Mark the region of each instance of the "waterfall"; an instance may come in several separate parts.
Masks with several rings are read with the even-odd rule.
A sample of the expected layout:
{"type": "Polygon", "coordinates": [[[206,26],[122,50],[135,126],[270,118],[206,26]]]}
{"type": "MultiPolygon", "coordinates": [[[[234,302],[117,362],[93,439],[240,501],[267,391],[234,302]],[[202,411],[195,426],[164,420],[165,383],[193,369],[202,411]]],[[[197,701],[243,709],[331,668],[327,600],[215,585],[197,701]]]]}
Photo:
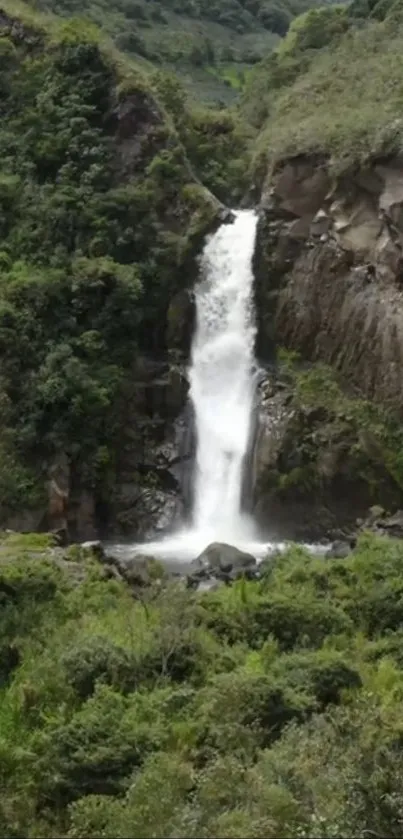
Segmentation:
{"type": "MultiPolygon", "coordinates": [[[[285,544],[260,541],[255,531],[252,517],[245,512],[251,485],[251,475],[248,466],[258,429],[257,372],[254,351],[256,329],[255,325],[252,262],[258,218],[253,211],[238,211],[233,223],[223,225],[207,239],[200,261],[200,279],[195,289],[196,325],[192,345],[189,371],[190,399],[187,412],[187,426],[184,444],[186,453],[194,457],[193,469],[187,460],[182,486],[187,495],[187,513],[190,507],[191,521],[189,526],[158,541],[134,545],[113,545],[114,555],[126,559],[140,554],[158,557],[176,567],[180,563],[194,559],[212,542],[226,542],[249,552],[260,559],[275,550],[282,550],[285,544]]],[[[324,551],[321,547],[305,545],[314,552],[324,551]]]]}
{"type": "Polygon", "coordinates": [[[251,524],[241,510],[242,483],[244,471],[244,461],[248,446],[255,391],[254,360],[255,324],[253,306],[253,284],[252,261],[256,231],[257,218],[253,210],[235,213],[235,221],[231,224],[224,224],[206,243],[201,261],[201,279],[195,290],[196,306],[196,328],[192,346],[191,363],[189,374],[191,398],[194,410],[197,443],[194,485],[193,527],[196,532],[205,536],[206,543],[215,540],[234,542],[251,536],[251,524]]]}
{"type": "Polygon", "coordinates": [[[257,541],[251,517],[242,509],[248,483],[246,461],[251,448],[255,412],[256,368],[254,355],[255,329],[252,260],[258,219],[253,211],[234,212],[234,222],[223,225],[207,239],[200,261],[200,279],[195,289],[196,311],[196,326],[192,344],[189,373],[190,393],[190,414],[194,423],[191,430],[192,446],[195,451],[194,468],[185,475],[191,503],[191,525],[159,541],[135,546],[134,553],[148,554],[177,562],[193,559],[213,541],[227,542],[259,556],[265,556],[270,545],[257,541]]]}

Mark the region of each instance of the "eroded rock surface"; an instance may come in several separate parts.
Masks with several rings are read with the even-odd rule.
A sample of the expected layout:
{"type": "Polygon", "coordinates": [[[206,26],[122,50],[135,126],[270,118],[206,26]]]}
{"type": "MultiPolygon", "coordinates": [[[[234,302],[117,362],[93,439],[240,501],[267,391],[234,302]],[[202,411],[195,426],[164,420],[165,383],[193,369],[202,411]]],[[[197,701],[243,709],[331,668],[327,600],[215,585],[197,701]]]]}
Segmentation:
{"type": "Polygon", "coordinates": [[[233,581],[239,577],[253,578],[257,572],[257,565],[256,558],[247,552],[242,551],[230,544],[216,542],[211,544],[194,560],[190,563],[190,572],[188,576],[188,584],[192,587],[196,587],[205,580],[219,580],[228,583],[233,581]]]}
{"type": "Polygon", "coordinates": [[[403,358],[403,160],[386,161],[340,179],[331,178],[326,161],[302,158],[288,161],[266,184],[262,197],[255,267],[257,279],[257,306],[259,322],[259,353],[266,356],[277,343],[300,351],[305,359],[324,361],[333,365],[368,397],[403,409],[403,390],[401,386],[401,366],[403,358]]]}

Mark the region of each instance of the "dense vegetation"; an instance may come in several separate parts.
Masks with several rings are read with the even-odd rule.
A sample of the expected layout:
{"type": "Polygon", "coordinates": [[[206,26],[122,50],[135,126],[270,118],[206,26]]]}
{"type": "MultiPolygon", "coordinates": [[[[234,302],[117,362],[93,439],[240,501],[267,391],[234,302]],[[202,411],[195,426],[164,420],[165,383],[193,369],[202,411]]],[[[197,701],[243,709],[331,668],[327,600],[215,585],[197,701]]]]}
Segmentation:
{"type": "Polygon", "coordinates": [[[157,573],[155,584],[132,593],[76,547],[65,552],[46,546],[46,537],[6,537],[0,545],[1,635],[1,778],[0,835],[4,837],[237,837],[401,837],[403,764],[402,757],[403,666],[402,649],[402,543],[364,533],[350,558],[342,560],[315,559],[296,546],[267,564],[263,578],[199,595],[157,573]]]}
{"type": "Polygon", "coordinates": [[[297,354],[280,350],[278,354],[280,381],[291,390],[289,401],[290,418],[278,468],[266,473],[266,480],[278,489],[285,496],[289,490],[298,489],[311,494],[323,492],[336,476],[357,482],[361,481],[368,486],[368,494],[372,500],[392,505],[399,504],[403,493],[403,428],[400,416],[389,408],[375,404],[356,393],[343,388],[335,371],[325,364],[303,365],[297,354]]]}
{"type": "Polygon", "coordinates": [[[372,7],[364,3],[353,3],[350,7],[336,6],[310,10],[293,22],[287,35],[275,52],[267,57],[250,75],[244,97],[243,113],[246,118],[261,130],[256,156],[257,172],[268,160],[272,162],[280,157],[306,152],[328,156],[336,168],[340,169],[367,159],[371,156],[399,152],[402,144],[400,109],[402,90],[401,61],[403,34],[400,3],[387,0],[372,7]]]}
{"type": "Polygon", "coordinates": [[[197,99],[228,102],[242,85],[248,68],[262,58],[275,44],[279,37],[285,34],[292,19],[314,4],[315,0],[197,0],[114,0],[83,0],[30,0],[31,5],[40,10],[68,16],[83,15],[107,31],[120,49],[149,64],[174,69],[197,99]]]}
{"type": "MultiPolygon", "coordinates": [[[[134,592],[77,545],[62,552],[47,536],[0,536],[0,744],[1,766],[0,837],[70,837],[288,837],[292,839],[402,836],[403,586],[403,543],[364,533],[347,560],[315,558],[295,547],[265,563],[262,578],[195,594],[153,565],[154,583],[134,592]]],[[[11,28],[0,15],[0,513],[42,504],[43,475],[57,453],[67,454],[76,482],[91,488],[101,501],[109,497],[121,434],[120,409],[138,352],[168,353],[164,316],[171,298],[191,278],[193,256],[218,207],[202,184],[223,200],[239,201],[247,185],[250,126],[261,133],[256,167],[296,151],[321,152],[340,166],[401,147],[401,49],[403,42],[399,6],[357,0],[350,6],[312,10],[293,22],[283,43],[251,74],[240,115],[190,107],[179,82],[153,64],[180,63],[168,43],[180,16],[192,22],[193,39],[182,38],[191,51],[205,25],[224,28],[230,41],[276,30],[271,3],[90,4],[35,3],[38,10],[86,13],[133,55],[146,51],[144,70],[107,50],[97,30],[81,21],[61,24],[4,0],[2,9],[23,21],[11,28]],[[166,32],[165,54],[155,55],[147,38],[166,32]],[[121,125],[132,116],[127,134],[121,125]]],[[[310,419],[296,434],[299,461],[274,476],[282,492],[300,483],[320,491],[319,448],[334,444],[353,471],[375,485],[381,476],[402,491],[402,425],[355,394],[344,395],[329,369],[319,366],[298,374],[288,365],[295,421],[310,419]]],[[[184,54],[184,64],[235,64],[202,40],[203,58],[184,54]]],[[[293,16],[298,8],[282,4],[277,11],[293,16]]]]}
{"type": "MultiPolygon", "coordinates": [[[[113,474],[115,445],[120,433],[120,401],[139,348],[162,354],[166,351],[165,315],[173,294],[189,280],[190,262],[217,210],[217,203],[195,178],[194,169],[219,196],[240,188],[239,178],[245,174],[227,152],[238,145],[231,116],[204,120],[188,114],[175,82],[156,76],[153,89],[137,68],[119,62],[103,47],[98,31],[81,23],[51,24],[29,15],[21,5],[22,23],[15,26],[1,19],[0,231],[0,362],[1,434],[0,513],[42,503],[42,475],[57,452],[65,452],[79,481],[106,494],[113,474]],[[189,159],[162,102],[173,114],[188,149],[189,159]]],[[[5,2],[2,8],[12,13],[16,4],[5,2]]]]}

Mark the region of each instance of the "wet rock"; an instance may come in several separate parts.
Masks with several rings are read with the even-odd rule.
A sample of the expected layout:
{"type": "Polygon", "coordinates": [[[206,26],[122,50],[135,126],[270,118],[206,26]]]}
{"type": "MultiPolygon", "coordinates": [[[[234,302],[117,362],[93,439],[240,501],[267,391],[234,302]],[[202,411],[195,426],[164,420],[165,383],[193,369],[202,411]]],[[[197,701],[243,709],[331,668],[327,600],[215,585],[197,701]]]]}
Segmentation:
{"type": "Polygon", "coordinates": [[[133,367],[133,377],[122,400],[121,411],[122,440],[117,462],[115,487],[108,501],[108,526],[101,532],[104,537],[142,541],[153,538],[171,527],[182,512],[182,498],[180,490],[182,475],[182,467],[183,417],[186,405],[188,386],[185,364],[177,362],[156,361],[148,356],[140,356],[133,367]]]}
{"type": "Polygon", "coordinates": [[[195,590],[200,588],[205,580],[208,579],[208,575],[197,573],[193,573],[186,576],[186,585],[188,589],[193,589],[195,590]]]}
{"type": "Polygon", "coordinates": [[[388,535],[394,538],[403,539],[403,511],[399,510],[392,515],[387,515],[382,507],[375,506],[370,509],[366,518],[356,520],[360,531],[370,530],[381,535],[388,535]]]}
{"type": "Polygon", "coordinates": [[[200,591],[205,590],[213,590],[223,585],[228,585],[241,578],[253,580],[260,574],[255,557],[232,546],[222,543],[212,543],[198,558],[191,563],[191,572],[187,577],[187,587],[200,591]]]}
{"type": "Polygon", "coordinates": [[[195,308],[194,297],[192,293],[189,289],[181,289],[171,300],[167,314],[167,327],[166,334],[167,344],[170,349],[179,349],[187,354],[189,349],[193,332],[195,317],[195,308]]]}
{"type": "Polygon", "coordinates": [[[227,584],[226,580],[219,578],[212,577],[208,577],[201,579],[196,583],[194,581],[192,577],[187,577],[187,587],[197,590],[198,592],[215,591],[227,584]]]}
{"type": "Polygon", "coordinates": [[[349,542],[341,540],[336,540],[331,546],[325,553],[325,558],[330,559],[343,559],[348,557],[352,551],[352,544],[349,542]]]}
{"type": "Polygon", "coordinates": [[[95,540],[91,541],[86,541],[81,544],[81,548],[85,555],[89,556],[94,557],[99,561],[103,561],[105,558],[105,552],[104,548],[102,544],[99,540],[95,540]]]}
{"type": "Polygon", "coordinates": [[[192,573],[205,572],[212,576],[218,573],[228,574],[236,570],[244,571],[249,568],[256,566],[256,558],[249,553],[241,551],[234,546],[224,543],[211,543],[191,564],[193,570],[192,573]]]}
{"type": "Polygon", "coordinates": [[[219,575],[219,579],[223,579],[224,582],[233,582],[241,578],[249,580],[255,579],[258,575],[258,568],[256,564],[247,566],[233,567],[223,578],[219,575]]]}
{"type": "Polygon", "coordinates": [[[217,214],[217,218],[221,224],[232,224],[235,220],[236,217],[233,211],[226,207],[222,207],[217,214]]]}
{"type": "Polygon", "coordinates": [[[147,541],[168,531],[175,522],[180,514],[180,500],[174,491],[165,491],[157,487],[142,489],[140,483],[125,484],[120,487],[116,497],[116,521],[115,530],[124,535],[135,537],[137,541],[147,541]]]}
{"type": "Polygon", "coordinates": [[[168,576],[168,572],[160,562],[156,559],[147,555],[138,554],[132,558],[121,559],[114,557],[109,557],[109,561],[116,566],[120,574],[130,587],[135,588],[143,588],[155,584],[161,584],[162,580],[168,576]]]}

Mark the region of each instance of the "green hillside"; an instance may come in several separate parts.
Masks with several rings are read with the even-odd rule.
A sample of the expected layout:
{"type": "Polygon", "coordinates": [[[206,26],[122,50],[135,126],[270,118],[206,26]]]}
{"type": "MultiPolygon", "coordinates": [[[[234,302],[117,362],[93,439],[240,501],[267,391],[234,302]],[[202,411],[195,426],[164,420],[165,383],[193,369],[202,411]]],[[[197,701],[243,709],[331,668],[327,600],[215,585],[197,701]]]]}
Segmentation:
{"type": "Polygon", "coordinates": [[[403,144],[403,126],[401,118],[401,106],[403,94],[403,10],[400,2],[383,1],[371,5],[357,1],[351,7],[335,6],[310,11],[295,20],[278,49],[257,66],[248,78],[241,109],[244,120],[258,128],[259,138],[255,150],[255,172],[261,172],[278,159],[302,153],[322,154],[329,158],[334,167],[342,169],[375,156],[401,152],[403,144]]]}
{"type": "Polygon", "coordinates": [[[118,48],[146,63],[168,69],[175,69],[192,95],[207,102],[232,102],[238,94],[249,68],[269,52],[286,32],[292,19],[306,9],[317,4],[317,0],[218,0],[211,2],[200,0],[108,0],[30,0],[32,6],[39,10],[67,16],[84,16],[103,28],[113,39],[118,48]]]}
{"type": "Polygon", "coordinates": [[[45,508],[43,476],[56,452],[66,452],[76,479],[101,497],[111,497],[116,457],[120,449],[123,417],[120,402],[131,386],[137,351],[166,352],[166,318],[171,299],[188,280],[200,242],[218,212],[219,202],[200,183],[204,181],[223,198],[229,182],[236,184],[241,174],[228,151],[238,147],[231,117],[212,114],[209,122],[189,113],[177,85],[165,77],[156,78],[153,88],[140,70],[106,48],[96,27],[41,17],[25,6],[4,0],[0,13],[0,81],[1,103],[0,150],[0,391],[1,413],[0,472],[0,510],[3,516],[19,509],[45,508]],[[172,113],[180,129],[188,155],[173,125],[172,113]]]}

